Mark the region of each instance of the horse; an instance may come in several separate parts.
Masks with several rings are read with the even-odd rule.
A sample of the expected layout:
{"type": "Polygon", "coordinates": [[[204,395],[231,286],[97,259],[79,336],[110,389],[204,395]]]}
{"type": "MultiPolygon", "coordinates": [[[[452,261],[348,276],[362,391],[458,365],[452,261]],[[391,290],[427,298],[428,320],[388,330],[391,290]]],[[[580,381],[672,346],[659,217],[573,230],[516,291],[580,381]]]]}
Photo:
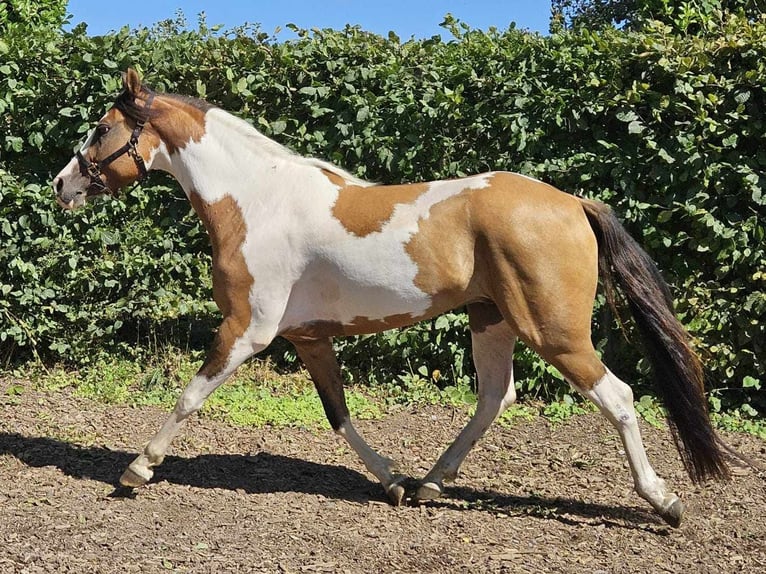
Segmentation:
{"type": "Polygon", "coordinates": [[[455,179],[398,185],[379,185],[354,176],[329,162],[300,156],[257,131],[250,123],[200,99],[150,90],[132,67],[122,74],[123,90],[76,154],[51,182],[56,200],[65,210],[77,209],[93,196],[112,194],[143,179],[150,170],[164,170],[178,181],[209,235],[212,251],[213,298],[224,317],[203,363],[179,397],[171,414],[119,479],[124,488],[137,488],[149,481],[185,420],[247,359],[266,348],[278,335],[292,343],[315,385],[332,429],[349,444],[395,505],[441,497],[445,482],[454,480],[466,455],[498,416],[516,400],[512,354],[519,338],[562,373],[569,385],[595,404],[614,426],[624,446],[636,492],[672,527],[680,526],[685,505],[651,466],[642,442],[630,387],[602,363],[591,342],[591,316],[600,278],[611,306],[627,303],[643,339],[680,457],[692,482],[729,478],[730,471],[707,411],[701,362],[691,347],[690,336],[675,316],[670,292],[657,267],[605,204],[569,194],[521,174],[497,171],[455,179]],[[353,426],[345,400],[341,373],[331,339],[403,327],[466,306],[478,386],[478,406],[469,421],[429,472],[410,489],[391,461],[371,448],[353,426]]]}

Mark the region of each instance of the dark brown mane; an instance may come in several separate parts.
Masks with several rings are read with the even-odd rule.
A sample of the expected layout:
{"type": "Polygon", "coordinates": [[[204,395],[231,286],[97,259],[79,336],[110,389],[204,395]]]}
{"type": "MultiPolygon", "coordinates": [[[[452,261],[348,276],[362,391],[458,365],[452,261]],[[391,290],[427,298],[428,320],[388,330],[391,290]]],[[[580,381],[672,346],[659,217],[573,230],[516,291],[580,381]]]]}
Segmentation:
{"type": "Polygon", "coordinates": [[[163,97],[168,97],[196,108],[204,112],[216,107],[216,106],[204,100],[197,98],[184,95],[172,94],[168,93],[163,95],[163,97]]]}
{"type": "MultiPolygon", "coordinates": [[[[125,90],[119,94],[114,104],[114,106],[128,118],[137,122],[141,121],[146,122],[151,118],[155,111],[151,109],[147,111],[142,104],[137,104],[135,99],[129,91],[125,90]]],[[[172,99],[194,107],[204,112],[216,106],[197,98],[182,95],[163,93],[163,97],[172,99]]],[[[152,92],[152,90],[146,86],[142,86],[142,92],[152,92]]]]}
{"type": "MultiPolygon", "coordinates": [[[[137,122],[144,122],[148,121],[151,115],[151,110],[146,110],[143,104],[138,105],[133,95],[127,90],[120,93],[113,106],[120,111],[128,118],[137,122]]],[[[142,91],[151,92],[148,88],[142,86],[142,91]]]]}

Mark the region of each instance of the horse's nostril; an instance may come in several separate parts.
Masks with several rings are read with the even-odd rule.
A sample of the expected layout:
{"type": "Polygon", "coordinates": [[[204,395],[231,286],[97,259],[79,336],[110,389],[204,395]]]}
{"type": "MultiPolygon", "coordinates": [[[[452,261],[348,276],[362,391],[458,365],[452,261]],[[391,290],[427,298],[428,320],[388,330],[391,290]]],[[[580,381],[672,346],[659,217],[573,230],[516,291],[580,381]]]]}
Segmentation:
{"type": "Polygon", "coordinates": [[[53,182],[53,184],[56,194],[60,194],[63,188],[64,183],[62,178],[58,177],[56,177],[53,182]]]}

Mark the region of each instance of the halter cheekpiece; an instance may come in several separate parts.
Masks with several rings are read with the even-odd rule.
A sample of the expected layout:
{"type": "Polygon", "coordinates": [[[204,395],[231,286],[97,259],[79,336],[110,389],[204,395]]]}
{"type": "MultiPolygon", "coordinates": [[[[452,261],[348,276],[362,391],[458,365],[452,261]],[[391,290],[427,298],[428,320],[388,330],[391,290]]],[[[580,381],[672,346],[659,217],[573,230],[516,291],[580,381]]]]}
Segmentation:
{"type": "Polygon", "coordinates": [[[141,155],[137,149],[138,139],[144,127],[149,115],[149,110],[154,98],[154,92],[150,91],[145,104],[142,109],[142,118],[138,119],[129,139],[124,145],[102,160],[93,162],[84,157],[79,149],[76,154],[81,174],[90,180],[89,189],[97,193],[107,192],[111,194],[115,194],[104,182],[101,176],[104,168],[126,153],[134,160],[140,175],[136,181],[136,185],[141,182],[147,177],[148,171],[141,155]]]}

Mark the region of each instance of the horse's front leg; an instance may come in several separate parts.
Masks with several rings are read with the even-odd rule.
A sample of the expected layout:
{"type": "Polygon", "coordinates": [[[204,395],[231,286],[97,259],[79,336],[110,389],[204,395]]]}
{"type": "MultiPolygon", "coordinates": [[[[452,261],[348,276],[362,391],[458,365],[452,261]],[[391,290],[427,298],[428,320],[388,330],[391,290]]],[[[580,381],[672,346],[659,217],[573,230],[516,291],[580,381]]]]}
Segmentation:
{"type": "Polygon", "coordinates": [[[308,370],[316,387],[328,419],[334,431],[345,439],[362,460],[366,467],[382,484],[390,500],[396,505],[400,505],[405,494],[403,483],[404,477],[395,473],[395,465],[391,460],[382,456],[372,449],[358,433],[352,424],[346,403],[341,373],[330,338],[308,340],[290,339],[308,370]]]}
{"type": "Polygon", "coordinates": [[[207,397],[217,388],[248,358],[266,347],[269,342],[255,343],[246,339],[244,335],[234,336],[231,334],[244,331],[233,318],[227,318],[222,324],[217,334],[213,345],[202,366],[187,386],[177,401],[174,409],[161,428],[145,446],[142,453],[129,465],[120,478],[120,483],[127,487],[138,487],[149,481],[153,475],[153,467],[158,466],[163,460],[170,444],[187,418],[200,409],[207,397]]]}

